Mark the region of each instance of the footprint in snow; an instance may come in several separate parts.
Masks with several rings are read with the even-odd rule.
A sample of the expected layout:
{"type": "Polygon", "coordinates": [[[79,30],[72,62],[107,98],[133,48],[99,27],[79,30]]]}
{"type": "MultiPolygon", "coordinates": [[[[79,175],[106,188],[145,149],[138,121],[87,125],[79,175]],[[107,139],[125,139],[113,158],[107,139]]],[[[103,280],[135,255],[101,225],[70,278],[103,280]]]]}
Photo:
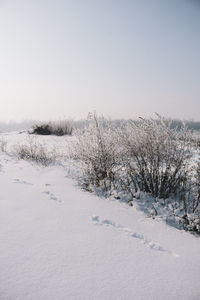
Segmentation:
{"type": "Polygon", "coordinates": [[[13,182],[16,183],[28,185],[34,185],[32,183],[18,179],[14,179],[13,182]]]}
{"type": "Polygon", "coordinates": [[[130,229],[123,226],[111,220],[106,219],[101,221],[99,216],[94,216],[93,215],[92,220],[95,225],[104,226],[106,226],[114,228],[125,233],[129,236],[131,237],[139,240],[145,245],[153,250],[164,252],[168,252],[167,253],[176,257],[180,256],[164,248],[157,242],[152,241],[145,238],[143,235],[136,232],[132,232],[130,229]]]}
{"type": "Polygon", "coordinates": [[[49,191],[44,191],[43,193],[49,196],[49,199],[52,200],[59,202],[63,202],[57,198],[54,194],[49,191]]]}

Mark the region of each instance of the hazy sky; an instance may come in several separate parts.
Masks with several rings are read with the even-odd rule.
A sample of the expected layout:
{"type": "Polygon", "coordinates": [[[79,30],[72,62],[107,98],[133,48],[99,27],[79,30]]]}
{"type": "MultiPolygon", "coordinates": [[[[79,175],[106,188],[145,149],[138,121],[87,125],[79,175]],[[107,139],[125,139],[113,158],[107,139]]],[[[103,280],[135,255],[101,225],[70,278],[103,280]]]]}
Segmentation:
{"type": "Polygon", "coordinates": [[[125,117],[152,116],[155,111],[166,117],[187,118],[200,120],[200,0],[26,0],[0,0],[0,120],[45,119],[54,119],[68,117],[77,119],[86,117],[88,112],[95,110],[100,114],[116,118],[125,117]]]}

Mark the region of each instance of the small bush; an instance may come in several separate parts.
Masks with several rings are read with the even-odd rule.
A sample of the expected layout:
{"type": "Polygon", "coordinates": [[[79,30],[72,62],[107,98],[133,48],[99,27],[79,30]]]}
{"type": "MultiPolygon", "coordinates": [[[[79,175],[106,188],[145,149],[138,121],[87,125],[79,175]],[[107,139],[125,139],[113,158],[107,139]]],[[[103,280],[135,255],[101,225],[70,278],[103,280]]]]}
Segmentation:
{"type": "Polygon", "coordinates": [[[55,153],[53,152],[48,152],[44,146],[43,144],[37,143],[35,139],[29,139],[27,144],[23,144],[19,145],[16,146],[16,151],[17,155],[20,159],[29,160],[39,163],[40,163],[45,166],[47,166],[55,161],[55,153]]]}
{"type": "Polygon", "coordinates": [[[76,132],[77,142],[74,148],[73,154],[75,158],[81,159],[84,163],[84,178],[83,180],[85,185],[94,185],[98,187],[102,186],[107,189],[111,186],[112,181],[114,180],[115,170],[117,163],[118,156],[117,155],[117,150],[115,142],[113,138],[113,133],[111,124],[106,119],[97,117],[95,113],[94,115],[90,115],[89,125],[83,132],[79,130],[76,132]]]}
{"type": "Polygon", "coordinates": [[[187,180],[189,160],[191,158],[190,139],[190,134],[184,126],[180,130],[172,129],[169,122],[159,116],[157,120],[150,120],[142,119],[138,122],[130,121],[125,131],[121,132],[121,140],[124,150],[124,157],[123,161],[125,169],[126,169],[128,185],[132,184],[133,188],[137,191],[138,189],[148,193],[157,198],[163,198],[165,199],[183,190],[185,181],[187,180]]]}
{"type": "Polygon", "coordinates": [[[40,124],[34,126],[32,132],[32,134],[43,135],[55,135],[59,136],[68,135],[72,135],[73,129],[73,123],[70,121],[60,121],[56,122],[52,122],[40,124]]]}
{"type": "Polygon", "coordinates": [[[43,124],[41,125],[37,125],[33,128],[33,132],[32,132],[33,134],[42,135],[50,135],[52,134],[52,130],[49,124],[43,124]]]}
{"type": "Polygon", "coordinates": [[[189,181],[188,182],[189,187],[188,188],[188,193],[185,193],[184,197],[183,198],[183,205],[182,203],[184,214],[182,217],[182,223],[185,230],[196,232],[200,233],[200,158],[199,160],[196,164],[193,169],[193,173],[189,181]]]}

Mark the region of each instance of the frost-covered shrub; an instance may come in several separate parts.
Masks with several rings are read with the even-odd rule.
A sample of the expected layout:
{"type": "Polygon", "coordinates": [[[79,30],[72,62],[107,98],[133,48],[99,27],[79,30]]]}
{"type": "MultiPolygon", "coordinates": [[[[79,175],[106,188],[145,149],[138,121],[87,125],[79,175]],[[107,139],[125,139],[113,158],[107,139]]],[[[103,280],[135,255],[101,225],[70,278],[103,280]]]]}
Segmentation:
{"type": "Polygon", "coordinates": [[[184,214],[182,218],[183,227],[187,230],[192,231],[194,231],[200,233],[200,160],[199,160],[194,167],[194,170],[189,182],[188,183],[189,187],[188,189],[188,193],[185,194],[183,200],[183,208],[184,214]]]}
{"type": "Polygon", "coordinates": [[[7,145],[7,141],[2,138],[0,141],[0,148],[1,152],[6,152],[7,145]]]}
{"type": "Polygon", "coordinates": [[[181,129],[171,128],[170,123],[159,116],[156,120],[152,119],[145,120],[141,118],[139,122],[130,121],[125,131],[121,132],[120,135],[124,150],[123,159],[127,177],[124,183],[136,191],[139,190],[149,193],[155,197],[165,199],[184,190],[188,174],[188,170],[189,160],[191,156],[190,141],[190,135],[186,128],[183,125],[181,129]]]}
{"type": "Polygon", "coordinates": [[[196,141],[195,139],[197,149],[200,149],[200,138],[198,137],[196,137],[196,141]]]}
{"type": "Polygon", "coordinates": [[[21,159],[34,161],[38,163],[40,163],[45,166],[47,166],[55,161],[55,152],[48,152],[45,147],[45,146],[37,142],[36,139],[30,138],[26,144],[22,144],[16,145],[15,149],[16,149],[17,156],[21,159]]]}
{"type": "Polygon", "coordinates": [[[72,135],[74,126],[73,122],[69,120],[62,120],[60,121],[52,122],[51,125],[53,130],[53,134],[60,136],[65,135],[72,135]]]}
{"type": "Polygon", "coordinates": [[[93,113],[88,121],[88,126],[82,131],[80,130],[76,132],[77,142],[74,147],[73,152],[74,157],[78,158],[84,162],[84,177],[83,179],[85,184],[88,185],[92,184],[98,187],[102,186],[107,189],[110,187],[114,179],[115,174],[118,163],[118,152],[116,143],[114,137],[114,131],[111,123],[107,120],[103,118],[99,118],[93,113]]]}
{"type": "Polygon", "coordinates": [[[45,123],[34,125],[31,134],[44,135],[55,135],[59,136],[68,135],[72,135],[73,129],[73,122],[71,121],[64,120],[62,121],[58,121],[45,123]]]}
{"type": "Polygon", "coordinates": [[[88,190],[94,190],[94,186],[98,187],[98,191],[111,191],[115,198],[124,201],[132,203],[134,198],[138,206],[142,209],[149,215],[153,217],[157,216],[165,219],[169,224],[187,230],[200,233],[200,163],[196,165],[196,144],[192,141],[190,132],[182,123],[182,127],[176,128],[167,120],[159,116],[155,119],[140,119],[140,121],[131,121],[121,122],[117,124],[109,121],[103,118],[99,118],[94,114],[83,128],[75,133],[77,141],[74,146],[73,153],[73,157],[83,162],[84,170],[82,177],[82,182],[88,190]]]}

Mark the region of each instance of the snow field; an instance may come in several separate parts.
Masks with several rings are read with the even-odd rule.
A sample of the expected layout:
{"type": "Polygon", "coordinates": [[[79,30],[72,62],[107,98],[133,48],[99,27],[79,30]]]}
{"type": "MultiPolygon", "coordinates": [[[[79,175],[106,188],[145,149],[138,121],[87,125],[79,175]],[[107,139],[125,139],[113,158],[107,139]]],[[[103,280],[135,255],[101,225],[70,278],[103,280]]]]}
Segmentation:
{"type": "MultiPolygon", "coordinates": [[[[163,223],[148,218],[141,212],[120,202],[98,197],[90,193],[82,191],[69,176],[74,170],[68,171],[61,166],[51,166],[46,168],[29,162],[17,160],[14,156],[0,153],[0,181],[1,185],[0,194],[0,300],[62,300],[66,299],[73,300],[100,300],[117,299],[121,300],[144,299],[152,300],[171,299],[196,300],[200,299],[200,287],[199,283],[200,273],[200,240],[187,232],[178,230],[163,223]]],[[[10,140],[23,139],[22,135],[16,136],[12,133],[10,140]]]]}

